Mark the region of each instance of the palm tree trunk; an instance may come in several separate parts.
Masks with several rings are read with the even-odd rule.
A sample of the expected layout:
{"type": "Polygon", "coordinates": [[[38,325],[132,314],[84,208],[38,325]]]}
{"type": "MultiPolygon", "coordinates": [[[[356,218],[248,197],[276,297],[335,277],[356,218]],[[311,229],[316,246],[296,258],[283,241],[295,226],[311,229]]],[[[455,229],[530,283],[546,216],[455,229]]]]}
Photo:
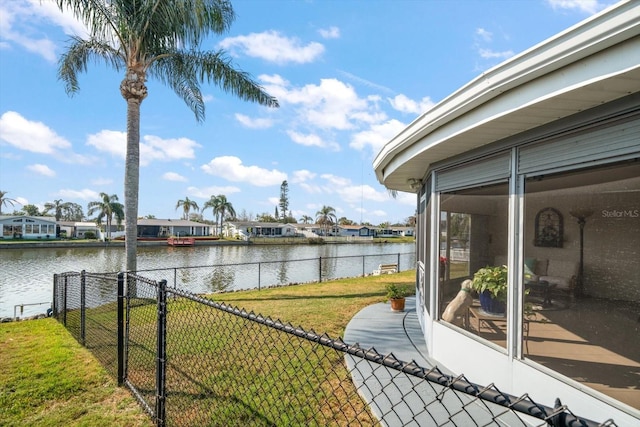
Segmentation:
{"type": "Polygon", "coordinates": [[[127,100],[127,143],[124,190],[125,194],[125,241],[126,263],[126,270],[135,272],[137,269],[137,229],[138,205],[139,177],[140,150],[139,146],[140,134],[139,126],[140,122],[140,100],[130,96],[127,100]]]}

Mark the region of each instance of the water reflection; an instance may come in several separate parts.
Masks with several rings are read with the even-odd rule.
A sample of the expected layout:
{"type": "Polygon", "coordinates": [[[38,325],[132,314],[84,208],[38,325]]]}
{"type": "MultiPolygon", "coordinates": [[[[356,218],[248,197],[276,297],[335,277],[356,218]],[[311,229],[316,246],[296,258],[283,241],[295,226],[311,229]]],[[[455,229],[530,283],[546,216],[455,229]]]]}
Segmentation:
{"type": "MultiPolygon", "coordinates": [[[[355,244],[290,246],[286,245],[224,246],[206,246],[186,248],[160,247],[138,247],[138,266],[139,270],[166,269],[158,272],[148,272],[143,275],[154,280],[166,279],[170,284],[177,283],[194,292],[210,292],[230,286],[229,280],[234,288],[243,289],[291,283],[317,282],[320,268],[317,258],[322,257],[322,280],[333,278],[346,268],[362,263],[362,270],[371,273],[381,262],[398,262],[392,254],[403,254],[401,269],[413,268],[415,262],[414,243],[401,244],[355,244]],[[174,278],[174,270],[165,270],[180,267],[197,267],[218,264],[232,264],[219,273],[208,271],[204,274],[188,269],[175,270],[180,276],[174,278]],[[346,257],[356,255],[368,255],[364,260],[360,257],[337,260],[330,257],[346,257]],[[307,261],[285,262],[292,260],[303,260],[307,261]],[[257,262],[265,263],[258,267],[257,262]]],[[[0,249],[0,318],[13,316],[14,305],[44,302],[50,302],[52,298],[53,275],[69,271],[106,272],[117,272],[125,268],[125,248],[100,247],[100,248],[0,249]]],[[[23,316],[45,312],[47,306],[25,307],[23,316]]],[[[104,292],[107,297],[113,291],[105,284],[104,292]]],[[[359,271],[350,275],[363,274],[359,271]]]]}
{"type": "Polygon", "coordinates": [[[208,288],[209,292],[220,292],[230,290],[233,288],[234,281],[235,277],[234,272],[230,269],[226,267],[217,267],[207,276],[208,288]]]}

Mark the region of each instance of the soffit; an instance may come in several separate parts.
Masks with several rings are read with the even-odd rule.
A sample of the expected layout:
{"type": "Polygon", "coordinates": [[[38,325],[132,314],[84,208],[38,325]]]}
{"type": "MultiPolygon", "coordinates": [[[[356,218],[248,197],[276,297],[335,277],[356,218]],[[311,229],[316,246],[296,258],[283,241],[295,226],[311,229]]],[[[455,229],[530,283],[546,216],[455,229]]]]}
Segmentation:
{"type": "Polygon", "coordinates": [[[533,48],[515,59],[493,69],[438,104],[407,127],[384,147],[374,161],[374,168],[379,181],[389,189],[413,192],[407,180],[423,178],[431,164],[527,131],[640,91],[640,65],[636,55],[640,50],[640,5],[631,3],[617,9],[602,23],[595,19],[559,35],[556,39],[533,48]]]}

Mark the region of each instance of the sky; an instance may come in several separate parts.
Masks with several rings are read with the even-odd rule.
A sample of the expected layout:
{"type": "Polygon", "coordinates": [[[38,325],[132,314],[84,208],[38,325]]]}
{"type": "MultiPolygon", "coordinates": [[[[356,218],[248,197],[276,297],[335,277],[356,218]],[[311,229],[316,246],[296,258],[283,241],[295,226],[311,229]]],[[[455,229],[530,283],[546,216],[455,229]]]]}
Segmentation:
{"type": "MultiPolygon", "coordinates": [[[[139,217],[181,218],[182,208],[176,209],[177,202],[188,197],[201,207],[213,196],[224,194],[237,213],[252,219],[261,214],[274,214],[279,202],[282,182],[288,182],[289,210],[294,218],[315,217],[323,206],[333,207],[337,215],[361,224],[403,223],[415,213],[416,195],[399,191],[395,198],[377,180],[371,164],[384,144],[427,110],[487,70],[588,18],[616,2],[601,0],[233,0],[236,18],[227,34],[212,37],[200,46],[201,51],[224,50],[235,68],[249,73],[281,106],[272,109],[241,100],[213,85],[203,84],[206,120],[198,122],[190,108],[169,88],[154,80],[147,81],[148,95],[141,105],[140,130],[141,155],[139,217]]],[[[100,200],[100,193],[115,194],[124,204],[124,163],[126,140],[126,104],[118,88],[123,75],[101,62],[91,64],[79,79],[80,91],[70,98],[57,76],[58,61],[72,35],[86,35],[86,29],[68,13],[61,13],[51,0],[0,0],[0,190],[19,203],[1,208],[4,215],[31,203],[42,210],[45,203],[59,200],[81,204],[86,215],[87,203],[100,200]]],[[[210,208],[202,213],[205,219],[215,219],[210,208]]]]}

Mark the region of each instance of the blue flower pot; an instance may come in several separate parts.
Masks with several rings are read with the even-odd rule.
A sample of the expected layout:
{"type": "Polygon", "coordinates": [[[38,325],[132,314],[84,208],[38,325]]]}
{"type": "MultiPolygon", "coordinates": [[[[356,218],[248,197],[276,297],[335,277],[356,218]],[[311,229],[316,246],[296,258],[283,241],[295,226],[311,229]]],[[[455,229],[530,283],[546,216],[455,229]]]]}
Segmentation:
{"type": "Polygon", "coordinates": [[[485,290],[485,291],[479,294],[480,305],[482,309],[485,313],[497,316],[504,316],[506,311],[505,303],[493,298],[491,292],[485,290]]]}

